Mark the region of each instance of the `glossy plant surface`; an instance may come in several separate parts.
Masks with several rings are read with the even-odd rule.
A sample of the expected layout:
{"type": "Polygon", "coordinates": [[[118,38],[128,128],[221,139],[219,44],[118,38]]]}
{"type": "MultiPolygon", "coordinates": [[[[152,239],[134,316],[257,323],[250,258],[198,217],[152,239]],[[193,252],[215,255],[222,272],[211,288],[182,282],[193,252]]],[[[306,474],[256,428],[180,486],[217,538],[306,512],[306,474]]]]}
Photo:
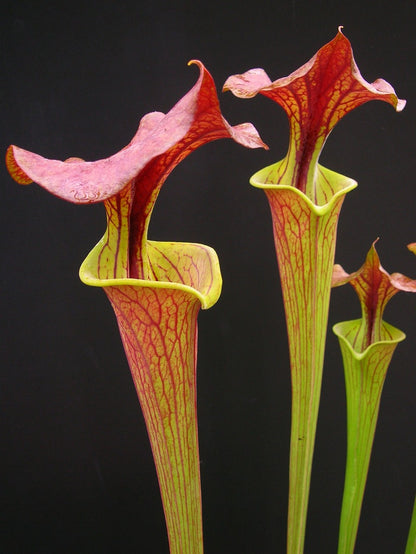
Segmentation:
{"type": "Polygon", "coordinates": [[[340,524],[338,554],[353,554],[354,550],[376,428],[383,386],[390,362],[396,347],[405,337],[405,333],[383,321],[383,313],[388,302],[398,291],[416,292],[416,281],[398,273],[389,274],[382,267],[374,244],[373,244],[362,267],[352,274],[347,274],[340,265],[334,265],[333,286],[350,283],[356,291],[361,305],[362,318],[336,324],[333,329],[339,339],[344,366],[347,406],[347,458],[343,500],[340,524]]]}
{"type": "Polygon", "coordinates": [[[109,158],[92,162],[71,158],[65,161],[49,160],[15,146],[9,147],[6,160],[9,171],[18,183],[27,184],[34,181],[61,198],[76,203],[104,202],[107,216],[107,231],[80,267],[80,278],[88,285],[103,287],[115,311],[125,351],[148,430],[159,482],[172,554],[195,554],[203,552],[202,515],[196,401],[197,317],[200,308],[208,308],[216,302],[221,292],[221,276],[216,253],[209,247],[198,244],[149,241],[147,237],[149,222],[157,196],[164,181],[177,164],[198,147],[215,139],[230,138],[247,147],[265,147],[253,126],[245,123],[232,128],[222,116],[213,80],[201,62],[196,61],[200,71],[198,82],[167,114],[152,112],[143,117],[137,132],[129,145],[109,158]]]}
{"type": "Polygon", "coordinates": [[[290,350],[292,389],[292,421],[291,432],[287,553],[303,553],[312,463],[321,387],[332,273],[339,213],[346,193],[356,187],[355,181],[325,168],[318,164],[321,151],[330,132],[341,118],[355,108],[371,100],[381,100],[390,104],[398,111],[404,108],[405,102],[398,99],[391,85],[382,79],[369,83],[363,79],[354,60],[350,43],[339,29],[335,38],[323,47],[304,65],[286,77],[272,81],[263,69],[253,69],[243,74],[230,76],[223,87],[241,98],[250,98],[258,94],[264,95],[283,107],[289,119],[290,136],[288,150],[284,159],[257,172],[250,180],[251,184],[265,191],[271,208],[275,245],[281,280],[290,350]]]}

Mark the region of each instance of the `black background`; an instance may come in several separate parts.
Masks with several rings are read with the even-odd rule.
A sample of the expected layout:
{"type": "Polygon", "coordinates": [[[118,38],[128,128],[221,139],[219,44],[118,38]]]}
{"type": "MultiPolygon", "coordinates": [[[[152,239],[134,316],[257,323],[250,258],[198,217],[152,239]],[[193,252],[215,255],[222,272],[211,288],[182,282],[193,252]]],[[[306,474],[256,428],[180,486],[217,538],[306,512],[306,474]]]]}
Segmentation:
{"type": "MultiPolygon", "coordinates": [[[[1,150],[12,143],[54,159],[78,156],[91,160],[109,156],[129,142],[142,116],[152,110],[168,111],[195,83],[198,68],[185,65],[192,58],[202,59],[220,88],[229,75],[262,66],[273,79],[289,74],[335,36],[339,24],[351,41],[359,68],[366,79],[386,78],[409,103],[401,115],[382,102],[368,103],[346,117],[331,134],[320,162],[359,181],[359,187],[347,196],[341,213],[336,260],[351,272],[359,268],[372,241],[379,235],[378,249],[384,268],[416,276],[416,259],[404,247],[416,239],[415,212],[416,47],[412,2],[263,1],[251,2],[91,2],[86,3],[8,2],[1,12],[1,150]]],[[[0,554],[65,553],[166,553],[168,549],[161,504],[147,436],[111,309],[103,291],[84,286],[76,276],[80,263],[105,230],[103,206],[76,206],[57,199],[35,185],[20,188],[1,165],[1,297],[0,445],[0,554]]],[[[174,171],[163,188],[151,222],[150,238],[202,242],[215,247],[220,258],[225,287],[217,305],[199,316],[198,394],[205,545],[206,554],[266,554],[285,551],[285,540],[290,409],[290,385],[285,324],[268,207],[264,194],[248,185],[250,174],[284,156],[288,138],[287,118],[279,107],[261,96],[247,102],[219,92],[223,115],[233,124],[252,120],[271,151],[249,151],[226,139],[209,144],[192,154],[174,171]]],[[[415,490],[416,298],[402,293],[393,298],[385,319],[405,331],[409,337],[397,349],[386,381],[357,544],[356,553],[403,553],[415,490]]],[[[345,450],[345,407],[342,365],[336,338],[329,331],[305,553],[335,553],[343,482],[345,450]]],[[[348,286],[333,292],[329,323],[359,317],[359,304],[348,286]]]]}

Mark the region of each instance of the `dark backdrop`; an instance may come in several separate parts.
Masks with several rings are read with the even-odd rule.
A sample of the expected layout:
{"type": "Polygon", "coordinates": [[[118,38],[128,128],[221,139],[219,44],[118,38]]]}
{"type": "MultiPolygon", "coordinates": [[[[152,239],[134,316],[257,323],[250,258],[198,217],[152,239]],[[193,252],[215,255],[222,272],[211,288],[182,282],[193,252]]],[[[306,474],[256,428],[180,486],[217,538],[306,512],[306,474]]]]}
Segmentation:
{"type": "MultiPolygon", "coordinates": [[[[203,60],[220,89],[228,75],[263,66],[272,78],[283,77],[306,61],[343,26],[363,75],[369,82],[380,76],[390,81],[408,105],[401,115],[382,102],[369,103],[346,117],[332,133],[321,160],[324,165],[359,180],[359,187],[347,197],[342,210],[336,259],[349,271],[359,268],[372,241],[380,235],[378,249],[385,269],[416,276],[416,260],[404,246],[416,240],[415,201],[416,56],[412,2],[299,0],[204,2],[92,1],[85,3],[7,2],[1,13],[1,151],[11,142],[57,160],[76,155],[91,160],[111,155],[129,142],[142,115],[153,110],[167,111],[195,84],[198,69],[185,65],[192,57],[203,60]]],[[[22,188],[12,181],[1,164],[1,288],[0,455],[0,554],[69,553],[166,553],[168,549],[160,499],[148,441],[112,311],[103,292],[83,285],[77,275],[80,263],[105,230],[103,206],[75,206],[55,198],[35,185],[22,188]]],[[[263,96],[246,102],[228,94],[219,94],[224,115],[232,124],[253,121],[271,151],[248,151],[230,141],[215,141],[194,153],[173,172],[162,190],[151,224],[150,238],[202,242],[213,246],[219,254],[224,281],[223,293],[216,307],[199,315],[198,395],[206,554],[266,554],[284,551],[285,540],[290,409],[290,387],[285,324],[268,207],[264,194],[248,185],[249,175],[284,156],[288,140],[286,115],[263,96]]],[[[416,298],[402,293],[392,300],[385,319],[405,331],[409,338],[397,348],[385,386],[356,552],[396,554],[404,551],[415,487],[416,298]]],[[[335,553],[345,457],[345,407],[342,363],[335,337],[329,331],[305,553],[335,553]]],[[[329,323],[359,317],[359,307],[351,288],[343,287],[333,292],[329,323]]]]}

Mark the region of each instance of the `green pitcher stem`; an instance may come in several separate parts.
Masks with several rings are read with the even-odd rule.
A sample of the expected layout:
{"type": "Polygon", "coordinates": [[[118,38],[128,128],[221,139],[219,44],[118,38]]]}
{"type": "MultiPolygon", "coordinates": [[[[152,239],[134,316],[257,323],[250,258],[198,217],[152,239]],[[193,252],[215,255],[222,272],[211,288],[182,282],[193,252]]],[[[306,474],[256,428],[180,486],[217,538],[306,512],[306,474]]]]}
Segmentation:
{"type": "MultiPolygon", "coordinates": [[[[354,550],[365,489],[380,403],[380,395],[377,402],[368,403],[366,399],[361,397],[360,391],[351,391],[347,396],[347,458],[344,491],[341,514],[338,550],[338,554],[352,554],[354,550]]],[[[350,388],[354,385],[349,384],[350,388]]]]}
{"type": "Polygon", "coordinates": [[[356,187],[355,181],[319,166],[317,170],[317,186],[319,205],[315,204],[304,194],[293,186],[276,184],[286,167],[286,159],[258,171],[249,181],[252,185],[265,191],[271,209],[275,246],[279,268],[286,318],[289,346],[292,387],[292,412],[289,477],[288,527],[287,554],[303,554],[312,464],[320,397],[331,285],[339,213],[346,193],[356,187]]]}
{"type": "Polygon", "coordinates": [[[303,553],[314,445],[319,407],[329,304],[337,222],[343,198],[339,197],[328,212],[318,215],[297,190],[287,188],[280,190],[266,190],[273,214],[275,244],[279,265],[288,332],[292,385],[292,414],[289,477],[288,536],[287,554],[299,554],[303,553]]]}
{"type": "Polygon", "coordinates": [[[288,529],[287,546],[287,554],[303,554],[312,465],[316,430],[319,407],[322,376],[322,372],[315,366],[314,379],[309,380],[310,388],[300,386],[299,390],[294,387],[292,395],[292,416],[291,431],[289,477],[288,529]]]}
{"type": "Polygon", "coordinates": [[[302,192],[290,185],[277,184],[287,167],[285,158],[276,164],[263,168],[250,178],[252,186],[263,189],[269,202],[273,221],[273,232],[282,289],[288,335],[292,386],[292,421],[289,468],[289,492],[287,554],[303,554],[313,455],[321,389],[329,306],[337,229],[339,213],[346,194],[358,185],[355,181],[321,166],[317,168],[317,205],[302,192]]]}
{"type": "MultiPolygon", "coordinates": [[[[328,290],[324,292],[318,307],[312,286],[310,298],[306,297],[303,305],[298,307],[299,313],[286,313],[288,324],[292,382],[292,413],[289,474],[288,532],[287,547],[288,554],[303,554],[314,446],[320,398],[329,296],[330,288],[328,283],[328,290]],[[302,316],[301,309],[305,310],[302,316]]],[[[294,291],[290,284],[282,281],[282,288],[286,306],[294,305],[294,291]]],[[[314,273],[309,275],[314,280],[314,273]]]]}
{"type": "Polygon", "coordinates": [[[347,414],[347,457],[344,490],[340,522],[338,549],[338,554],[353,554],[356,540],[371,455],[377,422],[382,391],[389,364],[397,344],[405,338],[404,333],[382,321],[383,334],[388,340],[379,341],[372,344],[362,352],[357,352],[354,348],[355,341],[360,332],[362,319],[339,323],[333,327],[334,333],[338,336],[343,359],[346,388],[347,414]]]}

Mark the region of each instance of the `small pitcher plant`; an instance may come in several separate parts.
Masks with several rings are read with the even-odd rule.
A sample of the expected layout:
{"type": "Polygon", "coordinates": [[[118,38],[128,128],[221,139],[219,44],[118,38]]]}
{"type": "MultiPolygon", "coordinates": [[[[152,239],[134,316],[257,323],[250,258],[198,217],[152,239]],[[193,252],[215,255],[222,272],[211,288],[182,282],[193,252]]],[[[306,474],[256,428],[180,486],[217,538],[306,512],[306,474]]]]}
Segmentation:
{"type": "Polygon", "coordinates": [[[383,321],[383,313],[388,302],[398,291],[416,292],[416,280],[410,279],[399,273],[388,274],[381,265],[377,252],[373,244],[362,267],[354,273],[348,275],[339,264],[334,266],[333,286],[339,286],[350,282],[358,296],[362,311],[361,319],[339,323],[333,327],[334,334],[338,335],[344,366],[347,406],[347,457],[345,481],[340,526],[338,554],[352,554],[354,549],[376,427],[382,391],[389,364],[398,343],[405,339],[405,333],[383,321]]]}

